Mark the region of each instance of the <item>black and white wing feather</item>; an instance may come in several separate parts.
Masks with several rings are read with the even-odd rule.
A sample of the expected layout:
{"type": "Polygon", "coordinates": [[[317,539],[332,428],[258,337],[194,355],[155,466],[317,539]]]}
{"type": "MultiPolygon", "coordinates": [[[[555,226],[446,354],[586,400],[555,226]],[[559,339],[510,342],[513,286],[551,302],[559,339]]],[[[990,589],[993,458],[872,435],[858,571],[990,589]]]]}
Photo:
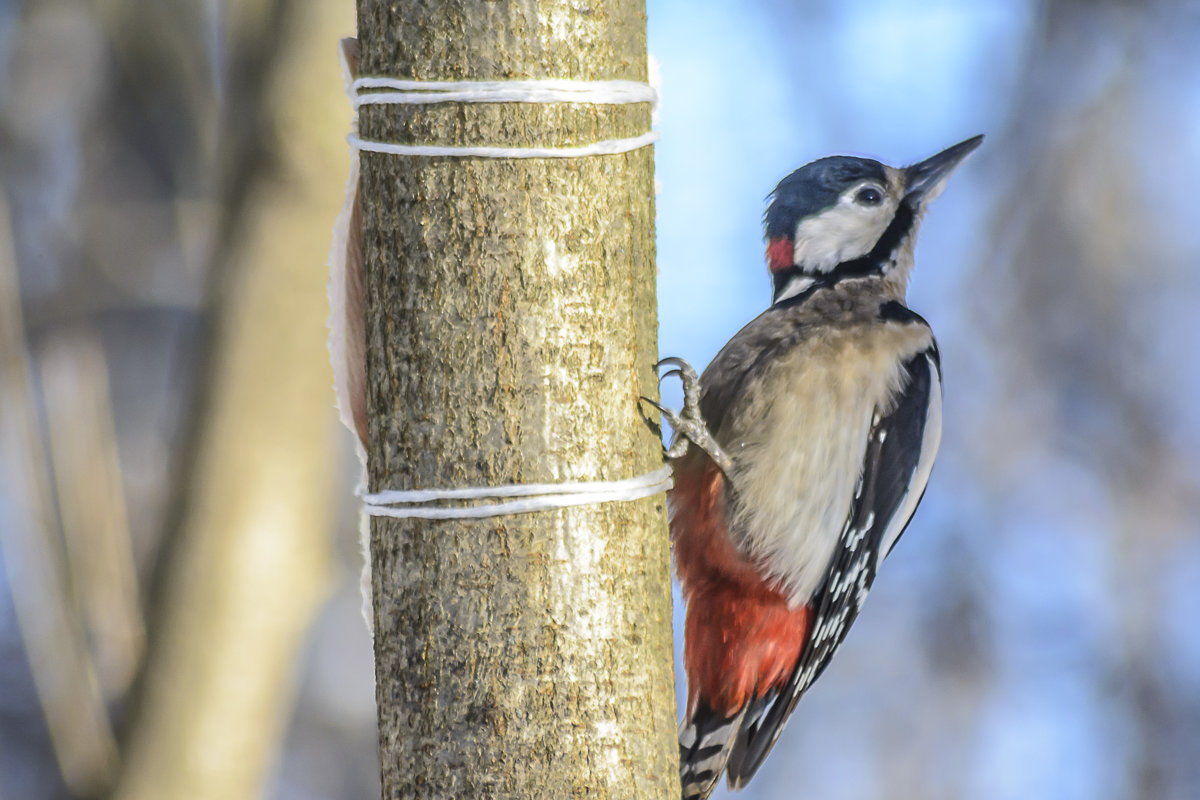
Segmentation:
{"type": "Polygon", "coordinates": [[[875,577],[878,566],[894,546],[914,512],[924,492],[940,440],[941,422],[941,394],[940,363],[935,343],[905,363],[902,387],[891,410],[876,412],[864,456],[864,464],[854,502],[822,584],[810,602],[813,614],[806,644],[786,687],[759,708],[756,720],[747,715],[734,742],[726,767],[730,785],[739,788],[752,777],[773,745],[800,696],[822,672],[858,614],[875,577]]]}

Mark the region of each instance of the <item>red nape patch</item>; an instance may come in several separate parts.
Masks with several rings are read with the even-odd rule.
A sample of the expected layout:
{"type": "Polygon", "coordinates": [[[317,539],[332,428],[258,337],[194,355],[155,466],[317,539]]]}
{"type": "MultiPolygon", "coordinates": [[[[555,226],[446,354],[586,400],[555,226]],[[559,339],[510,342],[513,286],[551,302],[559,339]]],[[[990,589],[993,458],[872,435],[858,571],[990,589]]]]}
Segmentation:
{"type": "Polygon", "coordinates": [[[767,249],[767,260],[770,271],[775,272],[793,267],[794,249],[794,241],[788,237],[778,237],[770,240],[767,249]]]}
{"type": "Polygon", "coordinates": [[[672,508],[671,528],[676,564],[687,603],[684,656],[689,685],[688,715],[692,713],[701,695],[712,709],[730,717],[750,699],[786,681],[801,653],[810,623],[809,608],[790,609],[785,596],[768,585],[753,564],[743,558],[727,534],[724,505],[724,476],[710,459],[690,457],[675,464],[675,486],[669,495],[672,508]]]}

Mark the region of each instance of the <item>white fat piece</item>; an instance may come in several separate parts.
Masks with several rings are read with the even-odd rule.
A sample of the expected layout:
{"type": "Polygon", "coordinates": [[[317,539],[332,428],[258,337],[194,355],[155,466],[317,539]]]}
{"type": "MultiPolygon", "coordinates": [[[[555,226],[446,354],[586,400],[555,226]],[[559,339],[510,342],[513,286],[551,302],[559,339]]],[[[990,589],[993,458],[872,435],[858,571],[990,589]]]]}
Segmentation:
{"type": "MultiPolygon", "coordinates": [[[[330,275],[328,285],[330,306],[328,347],[331,357],[336,403],[341,421],[354,435],[355,450],[359,463],[359,487],[365,487],[367,483],[365,440],[357,421],[365,419],[365,311],[363,303],[361,232],[355,228],[359,223],[356,212],[359,163],[358,151],[351,146],[349,172],[343,206],[335,222],[329,258],[330,275]]],[[[368,631],[373,635],[372,590],[368,516],[359,512],[359,538],[363,561],[360,577],[361,612],[368,631]]],[[[357,75],[358,50],[356,38],[341,39],[339,51],[344,88],[348,97],[352,97],[352,84],[357,75]]],[[[356,115],[350,131],[358,132],[356,115]]]]}
{"type": "Polygon", "coordinates": [[[803,219],[797,224],[794,236],[793,263],[806,272],[828,273],[843,262],[863,256],[870,252],[890,223],[899,202],[888,189],[873,181],[865,181],[844,192],[837,203],[815,215],[803,219]],[[868,187],[874,188],[882,194],[884,200],[876,206],[864,205],[854,200],[859,191],[868,187]]]}
{"type": "Polygon", "coordinates": [[[940,444],[942,428],[942,389],[938,370],[932,359],[925,357],[925,364],[930,373],[930,394],[923,431],[921,447],[918,463],[910,479],[896,512],[890,519],[881,539],[880,547],[876,555],[876,570],[890,551],[915,511],[928,482],[940,444]]]}
{"type": "MultiPolygon", "coordinates": [[[[350,147],[350,167],[343,204],[334,226],[328,262],[331,271],[327,286],[330,306],[328,348],[330,353],[334,380],[335,399],[341,421],[355,436],[355,449],[365,477],[366,454],[365,443],[359,424],[365,420],[365,311],[362,286],[363,280],[361,233],[355,227],[359,222],[356,214],[359,161],[357,149],[350,147]]],[[[352,98],[352,85],[357,75],[358,46],[356,38],[341,39],[339,47],[340,64],[345,93],[352,98]]],[[[357,114],[352,121],[352,133],[357,133],[357,114]]]]}

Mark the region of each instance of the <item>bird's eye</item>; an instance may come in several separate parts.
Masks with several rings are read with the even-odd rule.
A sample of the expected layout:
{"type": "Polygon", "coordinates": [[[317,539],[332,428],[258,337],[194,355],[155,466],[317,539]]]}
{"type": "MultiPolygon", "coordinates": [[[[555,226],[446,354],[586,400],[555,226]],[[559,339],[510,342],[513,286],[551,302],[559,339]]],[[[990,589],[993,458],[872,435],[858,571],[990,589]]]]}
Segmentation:
{"type": "Polygon", "coordinates": [[[871,187],[865,187],[858,192],[855,197],[856,202],[863,205],[870,206],[878,205],[883,199],[882,194],[878,189],[871,187]]]}

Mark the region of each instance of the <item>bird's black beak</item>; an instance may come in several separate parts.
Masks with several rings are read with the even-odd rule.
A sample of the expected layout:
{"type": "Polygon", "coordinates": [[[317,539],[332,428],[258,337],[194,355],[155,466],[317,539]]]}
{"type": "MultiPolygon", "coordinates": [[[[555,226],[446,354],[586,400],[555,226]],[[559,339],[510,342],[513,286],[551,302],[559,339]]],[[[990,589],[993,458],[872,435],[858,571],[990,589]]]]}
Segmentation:
{"type": "Polygon", "coordinates": [[[949,176],[962,161],[982,143],[984,135],[978,135],[950,147],[925,160],[904,168],[906,183],[906,197],[918,208],[929,202],[941,193],[949,176]]]}

